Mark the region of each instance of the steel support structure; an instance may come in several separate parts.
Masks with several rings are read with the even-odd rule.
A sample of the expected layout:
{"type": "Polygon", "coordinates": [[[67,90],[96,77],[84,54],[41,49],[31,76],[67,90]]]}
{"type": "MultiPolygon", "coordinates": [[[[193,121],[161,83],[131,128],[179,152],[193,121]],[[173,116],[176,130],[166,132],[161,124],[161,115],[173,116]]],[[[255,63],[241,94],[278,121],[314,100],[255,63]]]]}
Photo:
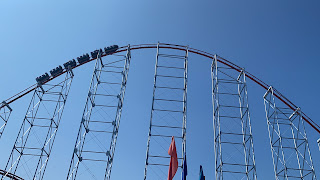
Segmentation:
{"type": "Polygon", "coordinates": [[[264,101],[268,128],[272,155],[274,167],[275,177],[277,179],[302,179],[315,180],[316,177],[309,147],[306,133],[304,125],[300,108],[298,108],[294,111],[283,104],[276,104],[274,94],[273,88],[271,86],[267,91],[264,96],[264,101]]]}
{"type": "Polygon", "coordinates": [[[218,64],[217,55],[215,55],[212,65],[212,96],[213,106],[214,140],[215,164],[215,175],[217,180],[228,179],[239,179],[256,180],[257,178],[254,152],[250,118],[248,100],[246,81],[246,75],[244,70],[239,73],[221,63],[218,64]]]}
{"type": "Polygon", "coordinates": [[[148,137],[144,176],[144,180],[148,179],[151,180],[162,180],[167,178],[167,175],[170,158],[168,151],[171,141],[171,137],[174,136],[176,144],[179,163],[179,167],[177,174],[174,179],[178,178],[181,173],[182,164],[185,156],[186,148],[186,130],[187,108],[187,86],[188,64],[188,47],[185,47],[185,53],[177,55],[177,51],[171,52],[165,52],[169,54],[160,53],[159,45],[162,45],[158,43],[157,48],[153,93],[151,113],[150,123],[148,137]]]}
{"type": "Polygon", "coordinates": [[[37,88],[34,91],[32,98],[13,147],[8,161],[5,168],[6,174],[3,175],[1,179],[10,178],[9,174],[15,174],[26,179],[43,179],[46,168],[54,142],[59,125],[63,112],[73,78],[73,74],[70,69],[65,75],[63,80],[55,84],[39,84],[37,88]]]}
{"type": "Polygon", "coordinates": [[[79,173],[82,179],[110,179],[111,172],[114,156],[119,128],[127,81],[131,56],[130,49],[130,45],[128,45],[126,53],[123,55],[115,55],[109,56],[103,61],[99,53],[95,66],[90,86],[77,137],[68,173],[67,179],[76,179],[79,173]]]}
{"type": "Polygon", "coordinates": [[[2,102],[0,107],[3,107],[0,110],[0,140],[1,138],[3,133],[10,116],[12,111],[12,108],[4,101],[2,102]]]}

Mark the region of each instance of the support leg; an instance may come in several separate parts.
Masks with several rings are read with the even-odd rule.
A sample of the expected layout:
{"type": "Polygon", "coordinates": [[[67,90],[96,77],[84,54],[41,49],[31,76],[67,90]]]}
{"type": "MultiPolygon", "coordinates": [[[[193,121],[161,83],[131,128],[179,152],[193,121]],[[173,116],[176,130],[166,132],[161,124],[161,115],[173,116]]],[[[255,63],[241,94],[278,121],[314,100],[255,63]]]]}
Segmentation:
{"type": "Polygon", "coordinates": [[[187,96],[187,82],[188,50],[187,46],[185,54],[181,55],[168,54],[160,53],[160,48],[161,44],[158,44],[157,50],[155,70],[153,95],[149,130],[147,146],[145,170],[144,173],[144,179],[154,180],[159,179],[166,179],[167,175],[170,158],[168,154],[168,150],[171,142],[171,137],[174,136],[176,143],[179,162],[179,169],[176,175],[176,177],[180,175],[185,152],[186,152],[186,128],[187,96]]]}
{"type": "Polygon", "coordinates": [[[269,133],[270,143],[274,167],[275,175],[275,179],[316,179],[310,151],[306,134],[300,109],[299,108],[293,111],[285,105],[281,104],[276,104],[275,99],[273,93],[273,89],[274,88],[270,87],[264,96],[264,100],[267,122],[269,133]]]}
{"type": "Polygon", "coordinates": [[[234,70],[221,64],[218,64],[216,55],[212,65],[212,89],[214,132],[215,167],[216,177],[217,180],[228,179],[240,179],[255,180],[257,179],[253,146],[253,142],[249,112],[248,98],[246,84],[245,71],[241,71],[240,74],[234,72],[234,70]]]}
{"type": "Polygon", "coordinates": [[[129,69],[130,59],[131,61],[130,46],[128,46],[127,54],[122,55],[107,56],[106,61],[102,61],[101,57],[97,59],[92,78],[86,102],[81,121],[80,126],[71,161],[68,174],[67,179],[73,180],[77,178],[77,174],[81,174],[81,178],[88,179],[110,179],[111,172],[120,122],[123,104],[129,69]]]}
{"type": "Polygon", "coordinates": [[[66,102],[73,77],[72,73],[68,72],[65,76],[64,80],[56,84],[48,84],[40,85],[35,90],[31,101],[12,150],[8,161],[5,168],[6,174],[0,179],[4,179],[10,173],[18,175],[26,179],[43,179],[45,171],[50,155],[55,138],[66,102]]]}

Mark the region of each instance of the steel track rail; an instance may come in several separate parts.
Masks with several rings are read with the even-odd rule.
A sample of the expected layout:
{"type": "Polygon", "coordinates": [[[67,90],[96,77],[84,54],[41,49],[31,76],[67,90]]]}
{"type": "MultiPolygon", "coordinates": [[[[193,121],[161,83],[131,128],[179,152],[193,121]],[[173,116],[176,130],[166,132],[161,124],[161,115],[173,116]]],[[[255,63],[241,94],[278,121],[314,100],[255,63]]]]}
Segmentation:
{"type": "MultiPolygon", "coordinates": [[[[243,71],[246,73],[246,77],[247,77],[267,91],[270,86],[252,74],[244,70],[239,66],[219,56],[217,56],[217,61],[239,72],[243,71]]],[[[10,104],[31,92],[37,87],[37,84],[35,84],[13,96],[7,99],[5,103],[10,104]]],[[[298,107],[273,87],[274,92],[274,96],[285,104],[291,109],[295,111],[298,107]]],[[[314,122],[311,118],[306,115],[306,114],[302,112],[301,111],[303,120],[309,124],[314,130],[320,134],[320,126],[314,122]]],[[[160,43],[159,48],[171,49],[185,51],[186,46],[172,44],[160,43]]],[[[209,53],[207,52],[192,48],[189,47],[189,52],[195,54],[212,59],[214,59],[214,54],[209,53]]],[[[155,49],[157,48],[157,44],[142,44],[138,45],[132,45],[130,49],[130,50],[147,49],[155,49]]],[[[115,54],[126,51],[127,50],[127,46],[123,46],[118,49],[114,54],[115,54]]],[[[63,74],[67,72],[65,69],[61,74],[57,76],[52,78],[52,76],[48,81],[44,82],[46,83],[63,74]]],[[[76,68],[96,59],[97,58],[94,58],[89,60],[89,61],[82,64],[78,64],[75,68],[76,68]]],[[[4,107],[4,105],[1,105],[0,108],[4,107]]],[[[106,56],[108,55],[104,55],[102,57],[106,56]]]]}
{"type": "Polygon", "coordinates": [[[7,177],[11,178],[13,180],[24,180],[24,179],[18,176],[8,172],[0,169],[0,175],[5,175],[7,177]]]}

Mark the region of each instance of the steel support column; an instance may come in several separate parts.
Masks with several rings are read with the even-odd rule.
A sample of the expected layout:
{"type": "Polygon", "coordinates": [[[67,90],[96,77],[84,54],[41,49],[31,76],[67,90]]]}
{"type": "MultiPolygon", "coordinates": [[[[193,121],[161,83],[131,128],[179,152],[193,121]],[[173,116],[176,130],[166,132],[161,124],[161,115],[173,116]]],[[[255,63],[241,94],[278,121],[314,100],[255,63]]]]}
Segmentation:
{"type": "Polygon", "coordinates": [[[285,105],[280,104],[276,104],[272,87],[270,87],[264,96],[264,101],[268,128],[272,155],[274,167],[275,175],[276,179],[309,179],[315,180],[316,178],[313,165],[310,151],[304,125],[300,108],[293,111],[285,105]]]}
{"type": "Polygon", "coordinates": [[[67,178],[73,180],[77,178],[77,174],[81,174],[81,179],[110,179],[111,172],[114,156],[120,121],[128,75],[130,62],[131,58],[130,47],[129,45],[125,55],[118,55],[108,56],[103,62],[100,53],[96,62],[86,102],[81,121],[80,126],[71,161],[67,178]]]}
{"type": "Polygon", "coordinates": [[[12,109],[4,100],[0,105],[0,107],[3,107],[0,110],[0,140],[1,138],[3,133],[10,116],[12,111],[12,109]]]}
{"type": "Polygon", "coordinates": [[[0,179],[5,179],[9,173],[15,174],[27,179],[43,179],[46,167],[48,162],[55,138],[59,125],[73,78],[73,74],[71,70],[64,75],[64,80],[56,84],[40,84],[35,90],[30,103],[26,114],[20,129],[8,161],[5,168],[6,174],[0,179]]]}
{"type": "Polygon", "coordinates": [[[249,112],[248,98],[246,84],[246,76],[243,70],[239,73],[238,73],[232,69],[217,62],[217,58],[216,54],[212,64],[212,95],[213,105],[214,137],[215,163],[216,180],[229,179],[249,179],[255,180],[257,179],[253,146],[250,117],[249,112]]]}
{"type": "MultiPolygon", "coordinates": [[[[144,175],[144,179],[157,180],[162,180],[167,178],[167,175],[170,158],[168,151],[171,141],[171,137],[174,136],[176,143],[179,162],[179,167],[181,167],[184,159],[184,155],[186,151],[186,135],[187,103],[187,92],[188,58],[188,47],[186,47],[185,54],[176,55],[171,53],[178,53],[176,52],[169,52],[170,54],[159,53],[161,44],[158,43],[157,48],[153,93],[151,113],[150,123],[148,137],[145,168],[144,175]]],[[[181,173],[181,168],[179,168],[176,177],[177,179],[181,173]]]]}

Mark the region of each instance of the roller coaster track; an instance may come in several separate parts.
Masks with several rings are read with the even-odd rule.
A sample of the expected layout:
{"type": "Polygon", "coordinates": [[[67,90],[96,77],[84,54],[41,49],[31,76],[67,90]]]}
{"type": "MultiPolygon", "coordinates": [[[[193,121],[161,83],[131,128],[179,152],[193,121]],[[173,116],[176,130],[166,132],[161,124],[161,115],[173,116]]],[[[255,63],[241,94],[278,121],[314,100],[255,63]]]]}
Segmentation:
{"type": "Polygon", "coordinates": [[[18,176],[11,173],[7,172],[3,170],[0,170],[0,175],[5,175],[7,177],[11,178],[13,180],[24,180],[24,179],[18,176]]]}
{"type": "MultiPolygon", "coordinates": [[[[260,86],[266,90],[268,90],[270,86],[252,74],[244,70],[244,69],[237,65],[217,55],[217,61],[239,72],[244,71],[247,77],[260,86]]],[[[37,84],[35,84],[15,95],[9,98],[5,101],[8,104],[10,104],[26,95],[31,92],[35,89],[37,88],[37,84]]],[[[298,108],[298,107],[282,94],[273,87],[274,92],[274,96],[276,97],[294,111],[298,108]]],[[[309,124],[312,128],[320,134],[320,126],[314,122],[311,118],[306,115],[305,113],[301,112],[303,120],[309,124]]],[[[212,59],[214,59],[214,54],[209,53],[207,52],[192,48],[188,47],[189,53],[191,53],[195,54],[212,59]]],[[[171,44],[160,43],[159,48],[171,49],[185,51],[186,46],[171,44]]],[[[157,44],[142,44],[138,45],[132,45],[130,46],[130,50],[146,49],[155,49],[157,48],[157,44]]],[[[127,46],[123,46],[118,49],[114,54],[122,52],[127,51],[127,46]]],[[[55,77],[51,77],[48,81],[44,82],[46,83],[59,76],[67,72],[65,69],[61,74],[55,77]]],[[[75,68],[76,68],[96,59],[97,58],[92,58],[87,62],[82,64],[78,64],[75,68]]],[[[1,104],[0,109],[4,107],[5,106],[1,104]]],[[[106,56],[108,55],[103,55],[106,56]]]]}

